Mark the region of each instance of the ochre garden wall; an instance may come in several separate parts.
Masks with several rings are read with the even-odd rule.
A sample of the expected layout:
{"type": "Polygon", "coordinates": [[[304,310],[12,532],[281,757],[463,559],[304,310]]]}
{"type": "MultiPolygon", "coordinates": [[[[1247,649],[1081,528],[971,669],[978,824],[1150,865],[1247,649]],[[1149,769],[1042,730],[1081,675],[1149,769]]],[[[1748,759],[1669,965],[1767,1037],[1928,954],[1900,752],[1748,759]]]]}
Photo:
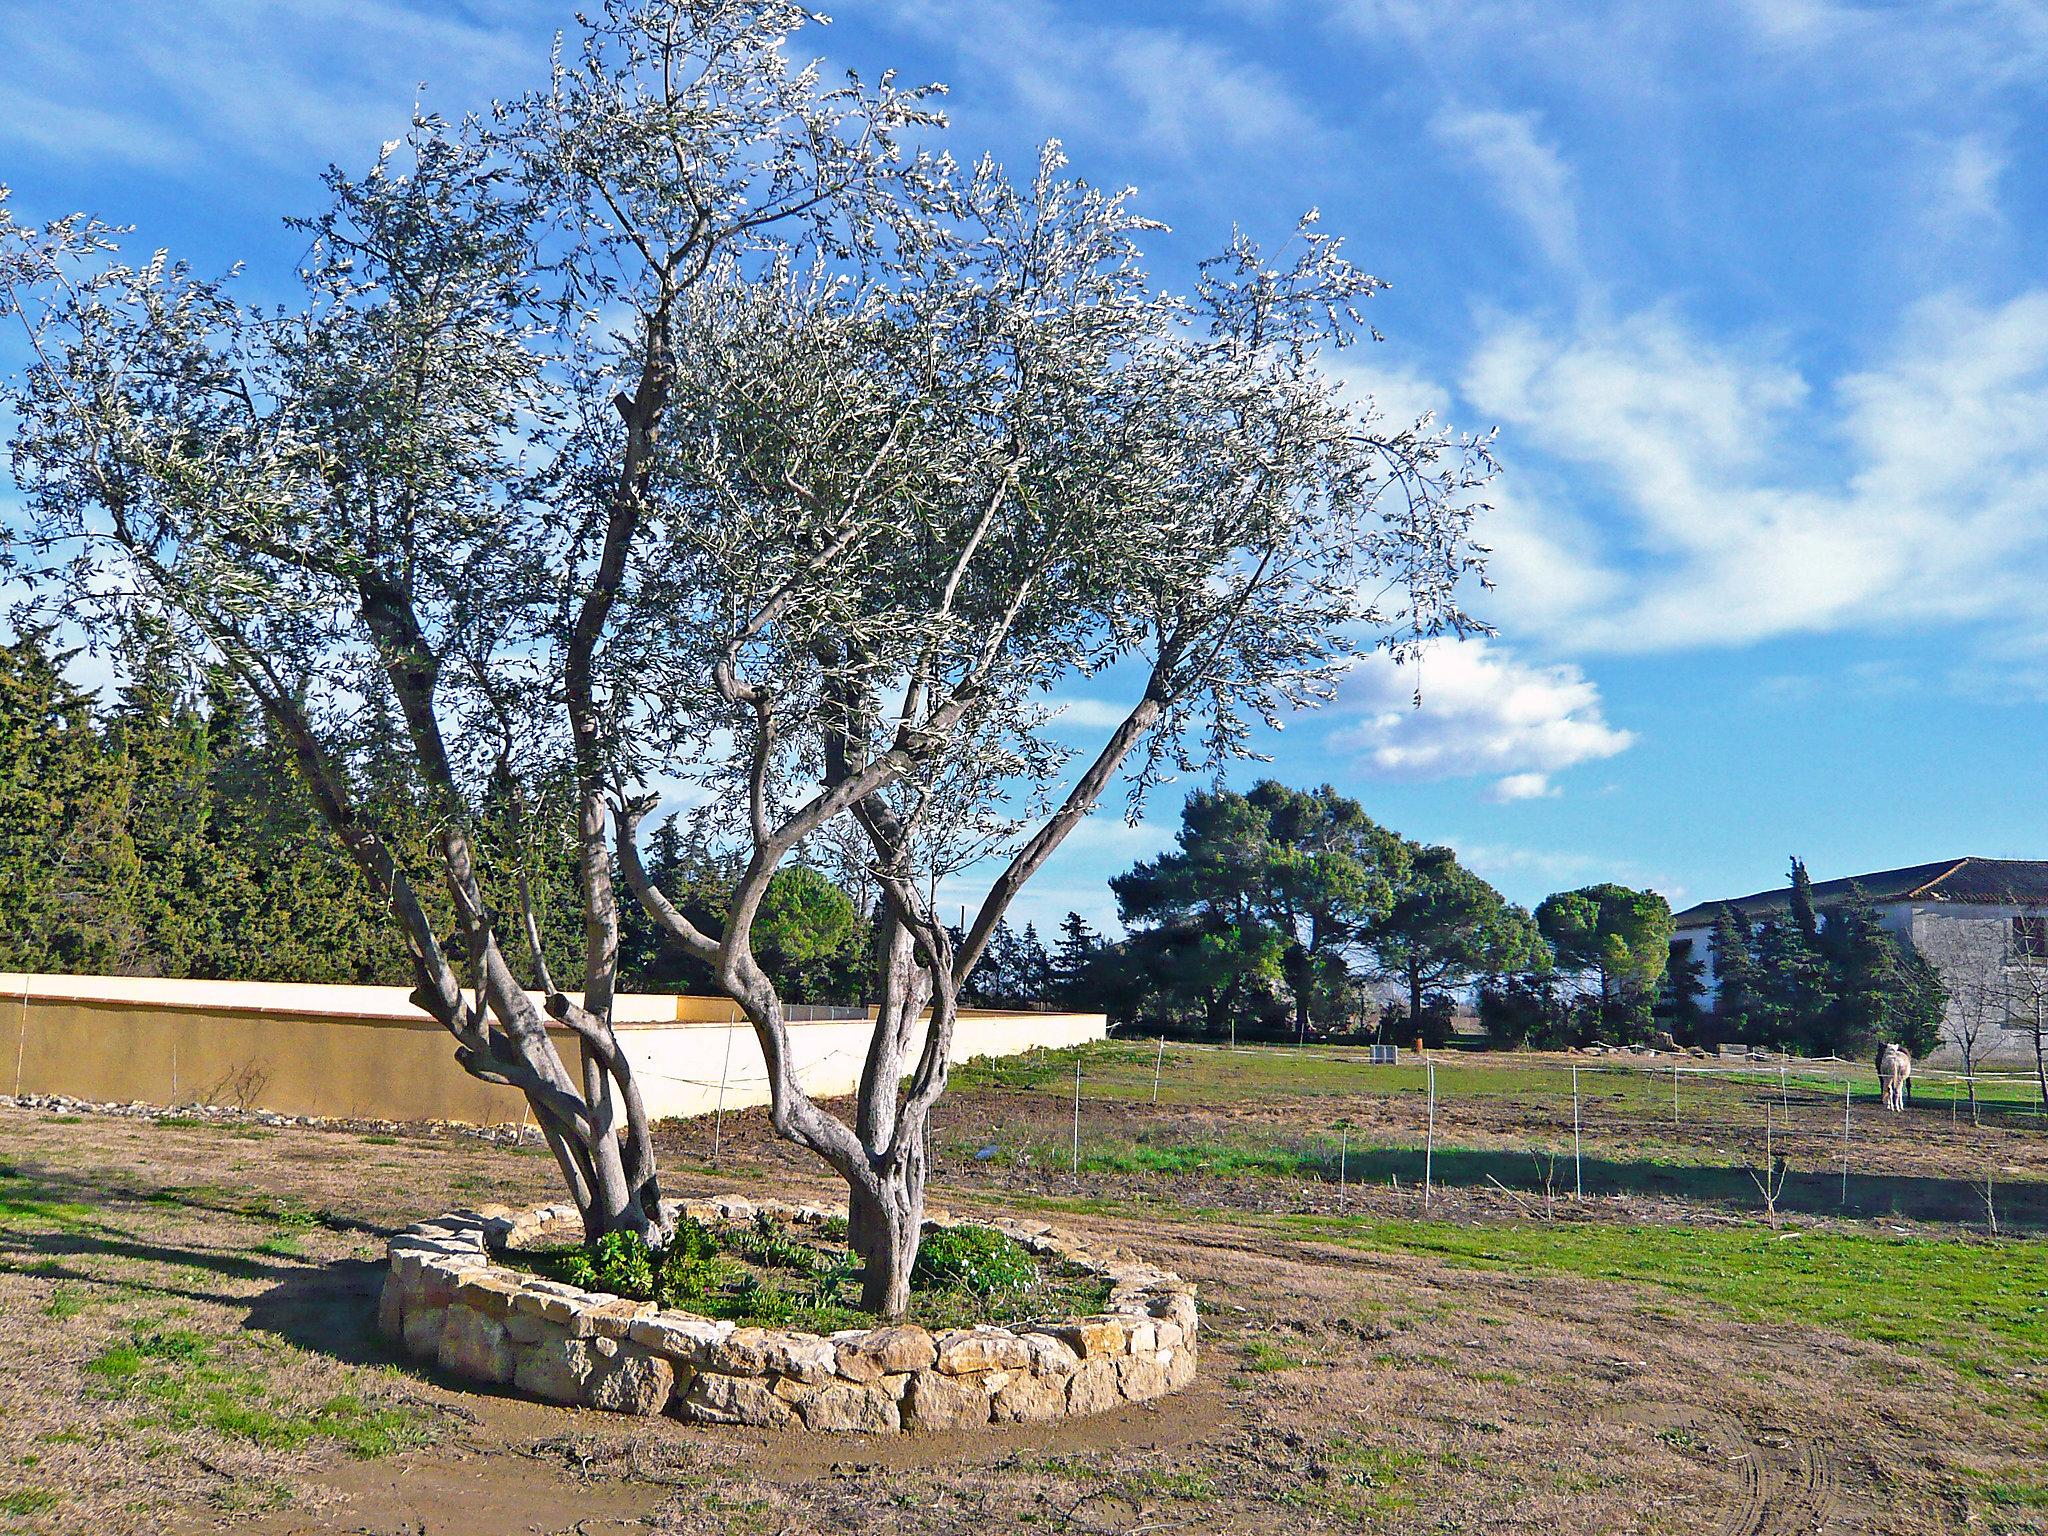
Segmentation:
{"type": "MultiPolygon", "coordinates": [[[[94,1101],[228,1104],[286,1114],[390,1120],[444,1120],[489,1125],[521,1122],[525,1101],[513,1090],[479,1083],[456,1066],[448,1034],[408,1001],[407,989],[0,973],[0,1081],[16,1093],[54,1094],[94,1101]]],[[[767,1102],[765,1067],[752,1031],[725,999],[641,994],[620,996],[615,1016],[653,1117],[685,1116],[767,1102]]],[[[961,1017],[952,1052],[955,1062],[1103,1038],[1106,1023],[1100,1014],[1008,1013],[976,1010],[961,1017]]],[[[803,1087],[819,1097],[852,1092],[864,1057],[869,1025],[853,1018],[791,1023],[792,1048],[803,1087]]],[[[565,1056],[578,1050],[572,1036],[562,1035],[565,1056]]]]}

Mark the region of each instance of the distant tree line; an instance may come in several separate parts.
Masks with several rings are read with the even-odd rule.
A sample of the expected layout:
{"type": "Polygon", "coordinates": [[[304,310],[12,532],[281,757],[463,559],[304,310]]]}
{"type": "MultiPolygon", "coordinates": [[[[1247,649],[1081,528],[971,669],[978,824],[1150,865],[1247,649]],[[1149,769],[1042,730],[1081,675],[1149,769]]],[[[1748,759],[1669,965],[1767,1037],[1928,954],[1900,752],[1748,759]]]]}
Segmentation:
{"type": "MultiPolygon", "coordinates": [[[[1672,948],[1670,910],[1659,894],[1606,883],[1553,894],[1529,913],[1441,848],[1401,838],[1329,786],[1301,791],[1268,779],[1246,791],[1197,791],[1184,806],[1175,847],[1111,880],[1126,937],[1112,942],[1070,911],[1049,945],[1032,925],[1000,924],[961,993],[968,1006],[1099,1009],[1123,1030],[1208,1039],[1447,1038],[1457,1002],[1469,995],[1494,1042],[1543,1046],[1647,1040],[1661,1024],[1685,1044],[1737,1040],[1810,1054],[1861,1055],[1878,1039],[1898,1039],[1919,1056],[1934,1048],[1946,999],[1933,968],[1892,939],[1861,892],[1817,912],[1803,865],[1794,862],[1789,916],[1752,923],[1724,907],[1711,940],[1718,994],[1706,1003],[1703,957],[1672,948]]],[[[43,630],[0,647],[0,969],[373,984],[411,983],[386,912],[314,813],[292,760],[249,702],[223,681],[194,696],[146,656],[126,659],[128,678],[104,705],[66,678],[68,657],[43,630]]],[[[776,872],[753,928],[756,953],[790,1002],[863,1005],[875,896],[860,880],[797,861],[776,872]]],[[[554,839],[508,826],[501,847],[524,850],[516,863],[561,950],[548,958],[563,985],[579,980],[574,836],[564,815],[554,839]]],[[[648,839],[648,870],[700,926],[717,923],[733,856],[685,837],[671,818],[648,839]]],[[[635,907],[622,924],[620,978],[629,990],[713,991],[705,966],[667,942],[635,907]]],[[[429,815],[394,803],[391,822],[411,829],[400,850],[426,867],[434,856],[429,815]]],[[[402,802],[397,774],[377,794],[402,802]]],[[[516,911],[516,891],[489,893],[516,911]]]]}
{"type": "MultiPolygon", "coordinates": [[[[314,811],[290,754],[251,703],[220,678],[195,695],[147,657],[127,659],[128,679],[105,704],[66,677],[71,658],[44,628],[0,644],[0,970],[410,986],[413,980],[387,911],[314,811]]],[[[789,1002],[861,1005],[876,893],[808,863],[791,863],[776,872],[752,928],[756,955],[789,1002]]],[[[1018,931],[1001,923],[962,993],[971,1007],[1079,1006],[1100,940],[1072,913],[1050,951],[1031,924],[1018,931]]],[[[529,890],[560,950],[548,955],[555,979],[571,987],[581,980],[573,838],[564,817],[555,839],[506,828],[501,847],[521,846],[529,890]]],[[[734,856],[684,837],[673,817],[655,827],[645,856],[650,873],[700,925],[720,922],[734,856]]],[[[707,967],[664,940],[643,911],[623,912],[620,977],[627,989],[657,992],[713,992],[707,967]]],[[[377,792],[395,824],[412,829],[400,850],[428,869],[435,856],[427,812],[406,806],[395,773],[377,792]]],[[[453,910],[435,913],[444,932],[455,928],[453,910]]],[[[516,892],[491,893],[516,911],[516,892]]]]}
{"type": "Polygon", "coordinates": [[[1268,779],[1243,793],[1214,789],[1189,796],[1173,849],[1111,880],[1126,938],[1113,943],[1098,940],[1091,963],[1064,967],[1079,982],[1076,1001],[1105,1010],[1123,1030],[1210,1039],[1447,1038],[1459,1002],[1476,994],[1482,1019],[1499,1041],[1553,1043],[1647,1038],[1671,934],[1669,906],[1656,893],[1606,885],[1555,894],[1529,913],[1459,862],[1451,848],[1411,841],[1371,820],[1359,803],[1328,786],[1302,791],[1268,779]]]}
{"type": "MultiPolygon", "coordinates": [[[[128,678],[105,705],[65,676],[70,656],[39,629],[0,646],[0,969],[410,986],[413,979],[385,909],[313,809],[292,758],[249,701],[221,679],[194,696],[147,657],[127,659],[128,678]]],[[[776,872],[754,926],[761,962],[794,1002],[852,1000],[871,929],[854,896],[816,868],[794,863],[776,872]]],[[[554,818],[554,838],[520,829],[524,877],[559,951],[548,956],[555,978],[573,986],[581,974],[573,842],[566,816],[554,818]]],[[[636,907],[621,931],[622,980],[632,990],[710,990],[701,966],[662,941],[636,907]]],[[[665,881],[698,909],[718,899],[721,859],[706,849],[682,845],[671,821],[653,837],[650,858],[665,881]]],[[[368,791],[407,836],[396,839],[400,854],[430,868],[433,830],[425,808],[408,806],[396,775],[379,787],[372,768],[368,791]]],[[[516,891],[492,890],[493,901],[516,911],[516,891]]],[[[434,914],[444,932],[456,926],[450,909],[434,914]]],[[[512,845],[507,808],[495,828],[512,845]]]]}

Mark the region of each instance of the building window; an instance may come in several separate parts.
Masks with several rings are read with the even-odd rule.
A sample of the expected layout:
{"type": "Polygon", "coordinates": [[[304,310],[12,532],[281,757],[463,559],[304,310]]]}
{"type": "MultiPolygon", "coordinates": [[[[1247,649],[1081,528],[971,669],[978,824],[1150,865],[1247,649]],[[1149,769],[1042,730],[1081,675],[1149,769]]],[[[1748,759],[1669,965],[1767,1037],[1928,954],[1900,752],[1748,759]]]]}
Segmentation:
{"type": "Polygon", "coordinates": [[[2048,964],[2048,914],[2024,914],[2014,916],[2011,920],[2012,955],[2016,962],[2028,964],[2048,964]]]}

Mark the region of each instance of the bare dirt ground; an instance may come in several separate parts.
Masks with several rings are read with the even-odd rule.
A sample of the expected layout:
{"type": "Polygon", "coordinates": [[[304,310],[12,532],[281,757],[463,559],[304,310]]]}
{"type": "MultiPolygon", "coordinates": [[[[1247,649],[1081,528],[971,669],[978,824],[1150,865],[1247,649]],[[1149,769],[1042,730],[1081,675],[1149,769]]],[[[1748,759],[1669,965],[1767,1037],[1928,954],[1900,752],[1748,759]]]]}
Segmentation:
{"type": "MultiPolygon", "coordinates": [[[[1650,1285],[1467,1268],[1276,1225],[1270,1210],[1321,1210],[1336,1192],[1315,1178],[1131,1173],[1070,1174],[973,1155],[993,1134],[1031,1145],[1072,1133],[1052,1095],[974,1091],[948,1097],[935,1199],[965,1210],[986,1201],[1078,1200],[1065,1224],[1169,1264],[1201,1282],[1206,1327],[1201,1380],[1177,1399],[1078,1424],[956,1437],[844,1440],[712,1430],[552,1409],[455,1387],[392,1357],[369,1327],[384,1234],[423,1213],[485,1198],[552,1198],[548,1159],[464,1138],[168,1125],[0,1109],[0,1531],[331,1533],[420,1536],[529,1532],[1004,1533],[1428,1531],[1870,1533],[2048,1529],[2037,1481],[2042,1423],[1919,1349],[1813,1326],[1732,1316],[1650,1285]]],[[[668,1134],[670,1185],[807,1195],[830,1189],[752,1113],[724,1119],[719,1170],[703,1167],[711,1128],[697,1122],[668,1134]]],[[[1083,1141],[1321,1134],[1332,1107],[1259,1100],[1218,1108],[1085,1105],[1083,1141]]],[[[1681,1187],[1590,1202],[1598,1215],[1736,1221],[1734,1204],[1681,1187]]],[[[1526,1219],[1530,1194],[1471,1181],[1442,1196],[1458,1220],[1526,1219]]],[[[1510,1106],[1439,1109],[1441,1141],[1514,1140],[1510,1106]]],[[[1414,1128],[1407,1102],[1343,1110],[1385,1140],[1414,1128]]],[[[1391,1185],[1346,1195],[1419,1215],[1391,1185]]],[[[1601,1154],[1623,1163],[1653,1154],[1614,1137],[1601,1154]]],[[[1967,1183],[1935,1160],[1915,1178],[1967,1183]]]]}

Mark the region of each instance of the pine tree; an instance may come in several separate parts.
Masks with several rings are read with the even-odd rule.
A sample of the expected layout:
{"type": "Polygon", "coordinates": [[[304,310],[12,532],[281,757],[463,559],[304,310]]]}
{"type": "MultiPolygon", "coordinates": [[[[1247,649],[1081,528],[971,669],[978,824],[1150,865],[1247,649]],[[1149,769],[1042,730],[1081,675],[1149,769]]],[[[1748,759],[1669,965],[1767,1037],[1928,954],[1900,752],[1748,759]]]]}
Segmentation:
{"type": "Polygon", "coordinates": [[[149,958],[133,905],[139,869],[129,827],[130,774],[126,765],[107,752],[95,725],[92,696],[69,682],[63,672],[75,653],[53,650],[49,628],[35,628],[0,649],[0,871],[0,966],[27,971],[126,973],[149,968],[149,958]]]}
{"type": "Polygon", "coordinates": [[[1046,1001],[1051,987],[1052,962],[1033,922],[1027,922],[1018,945],[1017,965],[1010,1001],[1020,1004],[1037,1004],[1046,1001]]]}
{"type": "Polygon", "coordinates": [[[1094,994],[1100,987],[1095,973],[1104,947],[1102,939],[1078,912],[1070,910],[1061,921],[1058,939],[1050,961],[1049,1000],[1069,1009],[1083,1009],[1095,1006],[1094,994]]]}
{"type": "Polygon", "coordinates": [[[1790,907],[1793,926],[1809,945],[1814,944],[1818,937],[1818,916],[1815,905],[1812,885],[1803,861],[1795,857],[1790,860],[1790,907]]]}
{"type": "Polygon", "coordinates": [[[1733,907],[1724,903],[1716,912],[1710,944],[1716,986],[1713,1013],[1716,1037],[1723,1042],[1749,1042],[1752,1038],[1755,1007],[1755,963],[1749,926],[1733,907]]]}

